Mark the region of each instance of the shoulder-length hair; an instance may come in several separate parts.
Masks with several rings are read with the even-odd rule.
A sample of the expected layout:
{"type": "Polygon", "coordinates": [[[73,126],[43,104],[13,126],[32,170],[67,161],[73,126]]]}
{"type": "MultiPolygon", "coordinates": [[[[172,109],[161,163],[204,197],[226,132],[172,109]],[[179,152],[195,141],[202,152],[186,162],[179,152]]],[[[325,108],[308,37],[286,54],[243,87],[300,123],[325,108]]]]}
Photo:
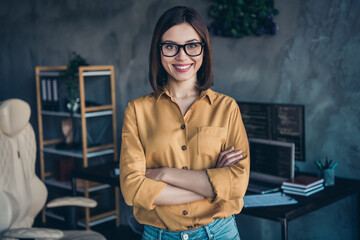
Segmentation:
{"type": "Polygon", "coordinates": [[[201,38],[204,44],[203,61],[202,65],[197,73],[197,88],[200,90],[205,90],[209,88],[213,85],[213,67],[212,50],[209,33],[205,23],[203,19],[197,11],[191,8],[181,6],[177,6],[168,10],[161,16],[156,24],[153,34],[149,58],[149,81],[156,94],[158,94],[165,89],[164,88],[167,81],[167,73],[163,67],[161,62],[160,44],[163,34],[169,29],[174,26],[185,22],[191,25],[201,38]]]}

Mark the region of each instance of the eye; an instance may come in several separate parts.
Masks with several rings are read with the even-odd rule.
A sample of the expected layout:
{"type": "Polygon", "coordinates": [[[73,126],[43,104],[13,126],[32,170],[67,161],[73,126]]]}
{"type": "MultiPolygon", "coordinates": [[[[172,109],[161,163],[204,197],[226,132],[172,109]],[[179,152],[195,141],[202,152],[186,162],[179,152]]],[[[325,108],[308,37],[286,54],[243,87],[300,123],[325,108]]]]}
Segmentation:
{"type": "Polygon", "coordinates": [[[176,49],[177,46],[173,44],[165,44],[164,46],[166,50],[172,50],[176,49]]]}
{"type": "Polygon", "coordinates": [[[188,43],[188,48],[192,49],[195,48],[199,47],[201,45],[198,43],[190,43],[189,45],[188,43]]]}

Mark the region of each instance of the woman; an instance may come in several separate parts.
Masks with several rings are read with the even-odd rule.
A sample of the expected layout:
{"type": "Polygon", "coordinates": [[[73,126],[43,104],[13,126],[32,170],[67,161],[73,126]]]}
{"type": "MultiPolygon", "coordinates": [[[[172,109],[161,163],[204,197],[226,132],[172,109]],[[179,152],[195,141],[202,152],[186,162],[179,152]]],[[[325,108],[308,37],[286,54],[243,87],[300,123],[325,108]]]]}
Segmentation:
{"type": "Polygon", "coordinates": [[[185,7],[175,7],[165,12],[158,21],[154,30],[150,54],[149,81],[155,92],[130,102],[126,108],[123,124],[120,164],[120,182],[123,195],[127,204],[133,206],[134,215],[137,221],[145,225],[143,239],[240,239],[233,215],[241,211],[249,177],[249,159],[248,142],[237,103],[231,98],[210,89],[213,83],[212,55],[209,34],[203,19],[195,10],[185,7]]]}

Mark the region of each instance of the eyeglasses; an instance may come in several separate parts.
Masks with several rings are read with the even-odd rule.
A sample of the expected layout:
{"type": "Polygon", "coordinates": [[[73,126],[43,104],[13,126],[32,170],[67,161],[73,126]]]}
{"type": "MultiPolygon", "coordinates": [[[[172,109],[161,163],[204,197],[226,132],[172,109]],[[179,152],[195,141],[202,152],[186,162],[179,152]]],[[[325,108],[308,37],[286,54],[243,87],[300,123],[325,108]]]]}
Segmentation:
{"type": "Polygon", "coordinates": [[[160,46],[162,54],[166,57],[173,57],[177,55],[181,47],[182,48],[183,48],[186,54],[193,57],[195,56],[199,56],[202,53],[204,45],[206,45],[204,43],[196,42],[191,42],[193,43],[189,43],[182,45],[177,44],[173,43],[160,43],[159,47],[160,46]]]}

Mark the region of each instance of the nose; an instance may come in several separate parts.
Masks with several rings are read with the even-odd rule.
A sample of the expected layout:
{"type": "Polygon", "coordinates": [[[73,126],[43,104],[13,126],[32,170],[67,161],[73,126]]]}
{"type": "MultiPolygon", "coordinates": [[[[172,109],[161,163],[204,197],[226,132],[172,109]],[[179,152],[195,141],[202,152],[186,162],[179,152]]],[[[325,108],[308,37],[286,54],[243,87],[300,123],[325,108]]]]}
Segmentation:
{"type": "Polygon", "coordinates": [[[187,57],[187,53],[186,55],[184,47],[180,47],[178,54],[177,53],[176,57],[178,60],[185,59],[187,57]]]}

